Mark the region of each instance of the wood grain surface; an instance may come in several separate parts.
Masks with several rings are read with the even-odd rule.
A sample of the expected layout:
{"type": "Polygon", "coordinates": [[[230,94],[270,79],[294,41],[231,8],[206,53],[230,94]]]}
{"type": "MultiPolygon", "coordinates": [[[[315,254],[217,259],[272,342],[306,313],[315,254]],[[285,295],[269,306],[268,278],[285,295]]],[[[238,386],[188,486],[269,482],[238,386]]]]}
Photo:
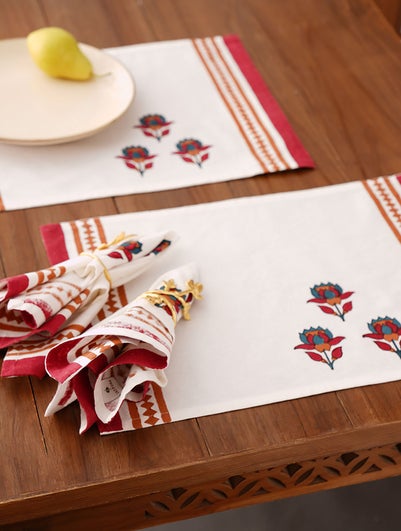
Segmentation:
{"type": "MultiPolygon", "coordinates": [[[[22,37],[41,26],[58,25],[72,32],[79,41],[100,47],[221,34],[238,34],[317,167],[312,170],[303,170],[184,189],[104,199],[0,213],[0,274],[8,276],[44,267],[48,263],[39,232],[39,225],[84,217],[184,205],[242,196],[287,191],[369,178],[401,171],[401,109],[399,91],[401,84],[401,45],[399,37],[373,0],[202,0],[195,2],[181,0],[0,0],[0,39],[22,37]]],[[[55,389],[53,381],[19,378],[0,380],[0,527],[18,529],[66,529],[71,521],[75,529],[133,529],[198,514],[199,510],[168,509],[155,511],[156,518],[145,518],[146,504],[160,493],[176,493],[203,485],[220,485],[224,478],[251,475],[257,471],[395,444],[401,440],[401,386],[399,382],[348,390],[164,425],[122,434],[100,437],[94,428],[83,436],[78,435],[79,411],[71,406],[51,418],[44,418],[44,411],[55,389]],[[129,511],[136,499],[143,513],[135,519],[129,511]]],[[[232,497],[226,505],[212,501],[202,507],[204,512],[255,502],[255,498],[232,497]]],[[[368,476],[345,475],[342,484],[368,480],[368,476]]],[[[400,472],[399,468],[383,467],[382,477],[400,472]]],[[[295,493],[308,491],[301,485],[295,493]]],[[[293,493],[289,487],[283,496],[293,493]]]]}
{"type": "Polygon", "coordinates": [[[376,5],[377,5],[385,17],[397,33],[401,33],[401,2],[398,0],[375,0],[376,5]]]}

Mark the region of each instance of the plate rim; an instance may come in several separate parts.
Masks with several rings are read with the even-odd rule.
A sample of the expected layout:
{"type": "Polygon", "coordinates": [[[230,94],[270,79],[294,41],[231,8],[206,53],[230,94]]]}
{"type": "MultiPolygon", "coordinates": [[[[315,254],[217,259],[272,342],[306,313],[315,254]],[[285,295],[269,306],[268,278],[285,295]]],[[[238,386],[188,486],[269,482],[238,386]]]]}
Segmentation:
{"type": "MultiPolygon", "coordinates": [[[[92,45],[86,43],[78,42],[79,46],[84,52],[86,48],[95,53],[106,56],[124,70],[130,82],[131,93],[130,97],[119,113],[114,116],[111,120],[107,120],[104,124],[91,128],[85,130],[79,133],[74,133],[70,135],[33,139],[25,138],[13,138],[0,136],[0,144],[28,146],[42,146],[59,144],[71,142],[90,137],[102,131],[117,121],[128,109],[134,100],[136,93],[136,83],[131,73],[125,65],[117,58],[103,49],[98,48],[92,45]]],[[[0,39],[0,46],[5,43],[10,42],[19,42],[26,47],[26,38],[20,38],[0,39]]]]}

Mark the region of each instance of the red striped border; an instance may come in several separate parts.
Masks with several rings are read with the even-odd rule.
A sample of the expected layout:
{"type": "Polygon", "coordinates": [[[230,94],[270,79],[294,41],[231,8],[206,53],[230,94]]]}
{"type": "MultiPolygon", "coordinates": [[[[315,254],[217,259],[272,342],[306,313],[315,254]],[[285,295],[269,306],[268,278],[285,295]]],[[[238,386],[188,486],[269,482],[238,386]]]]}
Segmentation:
{"type": "MultiPolygon", "coordinates": [[[[97,420],[97,425],[99,432],[101,435],[111,433],[116,433],[121,432],[124,430],[122,420],[119,414],[120,413],[117,413],[110,422],[106,424],[99,420],[97,420]]],[[[139,428],[142,426],[138,426],[139,428]]]]}
{"type": "Polygon", "coordinates": [[[23,360],[13,359],[7,359],[7,357],[4,358],[1,369],[1,376],[4,377],[33,376],[35,376],[40,379],[41,379],[45,376],[46,372],[44,366],[43,355],[32,357],[23,358],[23,360]]]}
{"type": "Polygon", "coordinates": [[[51,266],[68,259],[69,257],[66,246],[65,238],[61,224],[49,224],[40,227],[41,236],[44,243],[47,255],[49,259],[51,266]]]}
{"type": "Polygon", "coordinates": [[[270,91],[261,75],[255,66],[239,38],[235,35],[227,35],[223,37],[224,42],[238,66],[252,88],[259,101],[275,127],[282,137],[286,144],[289,151],[299,166],[313,168],[314,162],[299,140],[288,121],[285,115],[270,91]]]}

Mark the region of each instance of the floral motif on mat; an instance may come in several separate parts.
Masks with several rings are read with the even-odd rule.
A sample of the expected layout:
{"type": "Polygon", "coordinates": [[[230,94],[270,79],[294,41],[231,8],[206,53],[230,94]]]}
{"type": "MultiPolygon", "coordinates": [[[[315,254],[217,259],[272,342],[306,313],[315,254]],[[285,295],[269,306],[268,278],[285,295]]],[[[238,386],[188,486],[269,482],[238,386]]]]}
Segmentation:
{"type": "Polygon", "coordinates": [[[374,342],[381,350],[396,353],[401,359],[401,324],[397,319],[386,316],[385,318],[380,317],[373,319],[368,323],[369,333],[363,335],[363,336],[374,340],[374,342]]]}
{"type": "Polygon", "coordinates": [[[294,347],[294,349],[303,349],[308,356],[314,361],[324,363],[333,370],[335,361],[336,361],[343,356],[342,347],[337,345],[346,338],[342,336],[335,337],[329,329],[320,327],[304,329],[302,333],[299,333],[301,343],[294,347]]]}
{"type": "Polygon", "coordinates": [[[127,167],[135,170],[139,172],[142,177],[146,171],[153,167],[153,160],[157,155],[151,155],[148,149],[142,146],[129,146],[122,149],[122,155],[116,156],[124,161],[127,167]]]}
{"type": "Polygon", "coordinates": [[[307,302],[317,303],[320,309],[325,313],[340,317],[344,322],[345,318],[345,314],[351,311],[353,306],[351,301],[344,302],[344,300],[350,298],[353,293],[352,291],[343,292],[343,289],[337,284],[329,282],[316,285],[312,288],[310,290],[314,298],[308,300],[307,302]]]}
{"type": "Polygon", "coordinates": [[[208,150],[212,147],[209,145],[203,145],[201,141],[193,138],[186,138],[179,141],[176,145],[178,151],[173,152],[173,154],[179,155],[184,162],[196,164],[200,169],[203,163],[209,158],[208,150]]]}
{"type": "Polygon", "coordinates": [[[163,115],[159,114],[147,114],[139,119],[140,125],[135,125],[134,128],[141,129],[144,135],[155,138],[159,143],[163,137],[169,134],[170,130],[170,125],[174,122],[170,121],[167,121],[163,115]]]}

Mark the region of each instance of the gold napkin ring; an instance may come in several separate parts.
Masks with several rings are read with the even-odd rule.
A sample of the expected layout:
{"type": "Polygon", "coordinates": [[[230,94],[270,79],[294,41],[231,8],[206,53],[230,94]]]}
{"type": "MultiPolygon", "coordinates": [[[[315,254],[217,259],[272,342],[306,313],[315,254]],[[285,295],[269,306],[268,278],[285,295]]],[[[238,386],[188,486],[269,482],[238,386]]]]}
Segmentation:
{"type": "Polygon", "coordinates": [[[176,325],[178,312],[181,311],[184,319],[189,320],[190,318],[189,311],[193,298],[199,300],[203,298],[201,294],[203,287],[201,283],[195,283],[192,279],[186,282],[187,289],[183,290],[179,290],[176,286],[175,281],[171,279],[167,281],[163,281],[161,288],[147,291],[141,295],[141,298],[145,298],[154,305],[162,307],[168,307],[175,325],[176,325]],[[178,303],[179,307],[178,311],[174,300],[178,303]]]}

